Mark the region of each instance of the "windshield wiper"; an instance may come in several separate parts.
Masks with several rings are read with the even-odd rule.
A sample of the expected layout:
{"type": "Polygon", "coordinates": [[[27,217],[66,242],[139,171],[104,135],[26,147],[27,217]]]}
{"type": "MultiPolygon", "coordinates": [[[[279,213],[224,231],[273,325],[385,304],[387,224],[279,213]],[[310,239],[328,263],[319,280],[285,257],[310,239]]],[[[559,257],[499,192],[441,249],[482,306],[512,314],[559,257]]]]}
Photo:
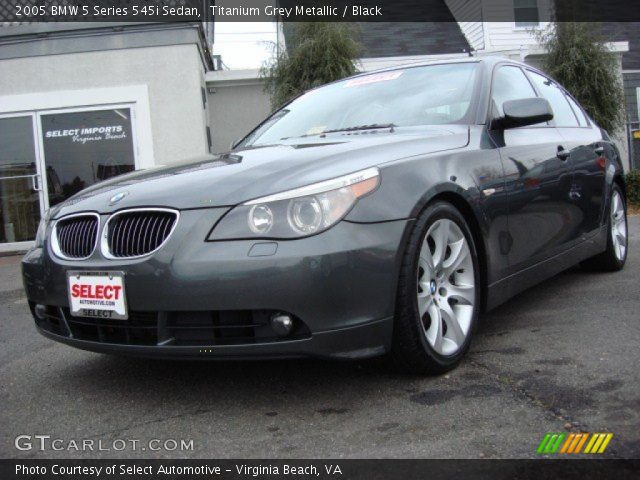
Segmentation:
{"type": "Polygon", "coordinates": [[[327,133],[344,132],[348,132],[365,130],[376,129],[383,129],[390,128],[393,133],[393,128],[397,126],[392,123],[388,123],[386,124],[374,124],[355,126],[326,130],[319,132],[311,134],[305,134],[297,136],[288,137],[284,137],[279,140],[286,140],[294,138],[302,138],[314,136],[321,136],[327,133]]]}
{"type": "Polygon", "coordinates": [[[359,131],[363,130],[378,129],[384,129],[388,128],[392,129],[397,126],[391,122],[386,124],[374,124],[355,126],[326,130],[320,133],[322,134],[326,133],[343,132],[359,131]]]}

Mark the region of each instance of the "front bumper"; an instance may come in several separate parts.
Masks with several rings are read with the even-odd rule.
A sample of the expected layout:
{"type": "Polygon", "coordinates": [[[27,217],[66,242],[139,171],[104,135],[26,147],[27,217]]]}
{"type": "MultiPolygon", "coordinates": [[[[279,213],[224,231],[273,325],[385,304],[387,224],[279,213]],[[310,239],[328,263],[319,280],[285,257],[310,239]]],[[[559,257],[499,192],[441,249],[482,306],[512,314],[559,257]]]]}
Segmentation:
{"type": "Polygon", "coordinates": [[[394,320],[390,318],[342,329],[314,333],[308,338],[251,344],[188,346],[161,346],[131,345],[80,340],[64,335],[58,335],[37,326],[39,332],[48,338],[81,349],[100,353],[130,355],[130,356],[174,359],[178,358],[191,359],[218,359],[222,360],[312,357],[342,359],[363,359],[382,355],[388,351],[394,320]]]}
{"type": "Polygon", "coordinates": [[[276,242],[247,240],[216,242],[204,242],[208,232],[224,212],[224,208],[182,211],[179,225],[164,247],[149,257],[130,260],[106,260],[97,251],[89,260],[67,261],[53,257],[49,245],[29,252],[22,262],[24,283],[30,305],[41,304],[60,314],[63,325],[53,329],[47,322],[38,322],[38,328],[46,337],[88,350],[163,357],[220,357],[325,356],[343,358],[366,357],[382,354],[389,349],[392,331],[397,276],[403,236],[407,225],[405,220],[373,224],[357,224],[344,221],[324,233],[303,239],[276,242]],[[150,331],[157,325],[156,335],[130,337],[129,332],[142,327],[132,324],[125,335],[112,335],[97,323],[96,334],[81,335],[90,325],[75,331],[65,322],[79,320],[68,315],[67,270],[108,271],[124,271],[128,311],[158,314],[160,321],[140,324],[150,331]],[[215,336],[189,337],[188,343],[172,337],[170,328],[161,319],[167,317],[187,321],[190,316],[202,319],[203,312],[237,312],[243,311],[282,311],[294,315],[305,326],[295,338],[261,338],[248,336],[232,341],[218,342],[215,336]]]}

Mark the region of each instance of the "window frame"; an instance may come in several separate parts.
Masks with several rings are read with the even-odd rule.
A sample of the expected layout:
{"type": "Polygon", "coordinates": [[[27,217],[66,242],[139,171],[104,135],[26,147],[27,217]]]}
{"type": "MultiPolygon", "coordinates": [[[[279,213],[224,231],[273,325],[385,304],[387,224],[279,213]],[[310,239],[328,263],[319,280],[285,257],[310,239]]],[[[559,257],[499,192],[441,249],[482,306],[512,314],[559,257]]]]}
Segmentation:
{"type": "MultiPolygon", "coordinates": [[[[569,97],[573,99],[574,101],[581,109],[588,121],[588,124],[584,126],[580,125],[580,121],[570,102],[565,98],[565,100],[574,116],[577,123],[575,126],[564,126],[558,125],[554,114],[554,118],[550,122],[553,127],[562,129],[569,128],[592,128],[591,120],[579,103],[569,94],[563,86],[549,76],[533,68],[525,68],[524,70],[528,77],[532,74],[537,74],[545,78],[558,88],[564,97],[569,97]]],[[[530,81],[541,98],[546,98],[543,93],[537,86],[531,77],[530,81]]],[[[550,101],[550,103],[553,110],[553,106],[550,101]]]]}
{"type": "MultiPolygon", "coordinates": [[[[560,87],[567,98],[573,101],[574,104],[578,107],[579,111],[585,119],[586,123],[584,126],[580,125],[579,128],[590,128],[593,126],[593,122],[586,111],[573,95],[570,94],[567,90],[563,88],[558,84],[556,84],[560,87]]],[[[574,109],[574,113],[578,119],[580,124],[580,119],[578,115],[574,109]]],[[[568,102],[573,110],[573,105],[571,101],[568,102]]]]}

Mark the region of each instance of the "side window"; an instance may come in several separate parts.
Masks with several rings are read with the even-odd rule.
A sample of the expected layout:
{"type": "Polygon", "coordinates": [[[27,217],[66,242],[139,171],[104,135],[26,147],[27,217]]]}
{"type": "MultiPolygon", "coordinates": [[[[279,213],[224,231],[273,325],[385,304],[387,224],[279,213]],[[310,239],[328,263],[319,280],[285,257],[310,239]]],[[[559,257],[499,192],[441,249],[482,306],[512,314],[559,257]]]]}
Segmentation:
{"type": "Polygon", "coordinates": [[[499,115],[504,115],[503,106],[504,102],[511,100],[530,98],[538,96],[527,78],[521,69],[515,66],[503,66],[498,68],[494,76],[492,92],[492,99],[494,103],[494,107],[497,111],[499,115]]]}
{"type": "Polygon", "coordinates": [[[583,110],[577,103],[575,100],[568,95],[565,96],[573,109],[578,119],[580,126],[587,126],[590,124],[589,123],[583,110]]]}
{"type": "Polygon", "coordinates": [[[575,127],[579,126],[577,118],[568,102],[567,98],[559,86],[546,77],[529,70],[529,74],[536,86],[542,94],[549,102],[553,110],[555,125],[559,127],[575,127]]]}

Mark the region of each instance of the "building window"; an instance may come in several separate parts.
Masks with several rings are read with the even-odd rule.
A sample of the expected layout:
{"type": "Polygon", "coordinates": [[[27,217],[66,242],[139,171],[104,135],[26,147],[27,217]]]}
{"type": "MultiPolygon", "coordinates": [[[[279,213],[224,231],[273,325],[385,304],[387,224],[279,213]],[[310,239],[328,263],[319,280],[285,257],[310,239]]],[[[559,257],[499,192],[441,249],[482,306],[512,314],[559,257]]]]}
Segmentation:
{"type": "Polygon", "coordinates": [[[537,27],[539,24],[539,14],[537,0],[514,0],[514,9],[515,27],[537,27]]]}

